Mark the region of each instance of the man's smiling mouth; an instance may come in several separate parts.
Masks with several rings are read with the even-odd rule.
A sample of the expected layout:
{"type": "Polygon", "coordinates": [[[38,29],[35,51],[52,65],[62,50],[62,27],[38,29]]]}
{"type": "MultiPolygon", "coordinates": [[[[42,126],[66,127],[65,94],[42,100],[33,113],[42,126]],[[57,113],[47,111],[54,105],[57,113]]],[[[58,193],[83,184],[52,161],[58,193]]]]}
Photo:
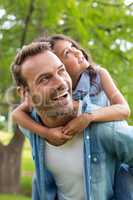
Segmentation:
{"type": "Polygon", "coordinates": [[[53,103],[57,106],[64,106],[68,105],[71,101],[71,97],[69,89],[65,90],[64,92],[60,93],[58,91],[58,94],[52,98],[51,99],[53,103]]]}
{"type": "Polygon", "coordinates": [[[68,97],[69,93],[70,92],[66,91],[62,93],[52,99],[52,100],[57,101],[59,101],[64,99],[68,97]]]}

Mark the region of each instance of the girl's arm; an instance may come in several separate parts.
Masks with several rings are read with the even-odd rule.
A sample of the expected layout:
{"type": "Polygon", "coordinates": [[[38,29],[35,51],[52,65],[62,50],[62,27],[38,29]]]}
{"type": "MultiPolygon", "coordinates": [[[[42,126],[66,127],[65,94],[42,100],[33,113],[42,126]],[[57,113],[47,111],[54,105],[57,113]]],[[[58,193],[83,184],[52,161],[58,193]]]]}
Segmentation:
{"type": "Polygon", "coordinates": [[[116,86],[108,71],[106,69],[102,68],[100,68],[99,71],[101,82],[103,89],[105,92],[107,96],[110,101],[111,105],[109,106],[98,108],[95,110],[93,110],[91,114],[87,113],[83,113],[79,116],[69,122],[68,123],[63,129],[63,132],[66,134],[72,135],[76,133],[80,132],[85,128],[92,122],[101,122],[119,120],[123,120],[128,118],[130,114],[130,110],[128,105],[125,99],[121,93],[116,86]]]}
{"type": "Polygon", "coordinates": [[[127,119],[130,115],[130,110],[128,104],[123,96],[116,86],[108,71],[106,69],[102,68],[100,68],[99,71],[101,82],[101,84],[107,96],[110,101],[111,105],[106,107],[100,108],[92,112],[91,116],[91,121],[95,121],[93,122],[100,121],[105,121],[122,120],[127,119]]]}
{"type": "Polygon", "coordinates": [[[48,141],[50,143],[55,146],[59,146],[63,144],[68,140],[71,139],[71,136],[63,134],[62,131],[62,127],[52,128],[48,128],[34,121],[29,115],[29,107],[26,101],[23,102],[23,103],[18,106],[15,110],[13,110],[12,114],[12,118],[14,122],[27,129],[31,131],[31,133],[33,133],[37,134],[48,141]]]}
{"type": "Polygon", "coordinates": [[[12,118],[14,122],[27,129],[31,131],[32,132],[37,132],[40,136],[45,138],[45,133],[49,132],[48,131],[48,128],[44,126],[43,126],[36,122],[29,116],[29,112],[30,112],[29,108],[26,102],[21,103],[17,108],[15,108],[12,112],[12,118]]]}

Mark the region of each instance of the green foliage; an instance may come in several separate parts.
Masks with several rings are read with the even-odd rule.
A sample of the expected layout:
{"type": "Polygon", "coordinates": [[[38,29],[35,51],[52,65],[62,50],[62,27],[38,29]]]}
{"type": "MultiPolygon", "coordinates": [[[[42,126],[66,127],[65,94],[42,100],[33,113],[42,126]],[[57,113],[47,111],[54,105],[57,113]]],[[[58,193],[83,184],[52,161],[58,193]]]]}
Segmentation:
{"type": "Polygon", "coordinates": [[[32,181],[32,177],[34,173],[35,169],[34,171],[34,165],[31,155],[31,150],[30,146],[29,141],[26,140],[24,146],[22,156],[21,171],[21,178],[20,182],[21,186],[21,192],[22,194],[27,196],[31,196],[32,181]]]}
{"type": "Polygon", "coordinates": [[[32,186],[32,178],[29,176],[23,176],[20,181],[21,187],[21,194],[25,195],[26,196],[31,196],[32,186]]]}
{"type": "Polygon", "coordinates": [[[97,0],[88,0],[84,1],[80,0],[56,0],[27,0],[21,1],[17,0],[13,0],[12,3],[8,0],[0,0],[0,11],[6,12],[0,18],[0,50],[1,48],[0,57],[1,61],[0,66],[0,77],[1,81],[0,96],[0,101],[3,101],[3,96],[6,90],[11,84],[10,66],[17,49],[22,45],[32,41],[34,39],[43,33],[46,35],[57,33],[63,33],[72,37],[78,41],[88,50],[90,51],[94,61],[109,69],[114,79],[117,81],[119,87],[128,100],[131,107],[133,110],[132,100],[133,92],[132,88],[133,64],[133,48],[128,47],[133,44],[133,28],[132,24],[133,18],[133,6],[124,4],[124,0],[119,0],[115,1],[111,0],[107,1],[97,0]]]}

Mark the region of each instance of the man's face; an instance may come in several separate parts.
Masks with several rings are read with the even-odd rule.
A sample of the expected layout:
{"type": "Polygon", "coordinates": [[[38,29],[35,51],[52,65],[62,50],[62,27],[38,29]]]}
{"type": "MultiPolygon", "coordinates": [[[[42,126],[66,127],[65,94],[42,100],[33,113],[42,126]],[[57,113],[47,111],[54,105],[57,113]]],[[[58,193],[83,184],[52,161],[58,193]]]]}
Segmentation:
{"type": "Polygon", "coordinates": [[[65,67],[56,55],[49,51],[45,51],[44,53],[40,53],[27,59],[23,64],[22,67],[22,74],[25,78],[27,81],[29,88],[29,93],[32,98],[32,102],[35,108],[36,107],[40,112],[43,108],[44,111],[50,112],[51,115],[57,113],[63,113],[67,112],[72,109],[72,83],[70,77],[66,71],[65,67]]]}

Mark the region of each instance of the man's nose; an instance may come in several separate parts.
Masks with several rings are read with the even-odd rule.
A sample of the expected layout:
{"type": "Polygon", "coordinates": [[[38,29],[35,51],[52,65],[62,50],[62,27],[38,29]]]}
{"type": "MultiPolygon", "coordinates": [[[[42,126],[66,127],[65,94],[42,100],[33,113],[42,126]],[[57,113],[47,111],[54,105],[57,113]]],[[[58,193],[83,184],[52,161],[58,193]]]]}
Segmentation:
{"type": "Polygon", "coordinates": [[[57,73],[54,77],[54,83],[53,84],[54,88],[59,90],[60,89],[64,88],[66,84],[66,83],[63,77],[62,77],[58,74],[57,73]]]}

